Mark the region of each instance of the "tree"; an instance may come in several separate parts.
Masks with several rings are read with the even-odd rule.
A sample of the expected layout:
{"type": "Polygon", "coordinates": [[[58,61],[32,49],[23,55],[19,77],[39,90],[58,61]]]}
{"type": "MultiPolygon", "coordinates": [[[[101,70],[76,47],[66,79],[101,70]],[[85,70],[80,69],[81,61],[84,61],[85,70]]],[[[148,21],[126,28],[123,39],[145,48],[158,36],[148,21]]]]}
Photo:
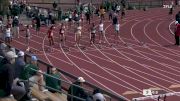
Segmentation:
{"type": "Polygon", "coordinates": [[[0,0],[0,15],[3,15],[7,13],[8,11],[9,0],[0,0]]]}

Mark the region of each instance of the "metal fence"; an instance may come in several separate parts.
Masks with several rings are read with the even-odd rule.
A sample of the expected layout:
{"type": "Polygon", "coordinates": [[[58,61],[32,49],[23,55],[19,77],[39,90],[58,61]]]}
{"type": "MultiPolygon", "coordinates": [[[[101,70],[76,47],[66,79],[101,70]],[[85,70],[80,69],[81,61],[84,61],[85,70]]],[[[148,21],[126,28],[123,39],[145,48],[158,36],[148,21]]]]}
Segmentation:
{"type": "MultiPolygon", "coordinates": [[[[85,88],[87,92],[91,92],[91,94],[93,90],[98,88],[105,96],[107,100],[108,101],[127,101],[123,99],[125,98],[122,98],[122,96],[117,95],[110,91],[106,90],[102,88],[100,88],[96,86],[95,85],[90,83],[90,82],[87,81],[85,82],[83,87],[85,88]]],[[[38,65],[40,69],[41,70],[46,73],[47,73],[47,76],[50,72],[50,71],[54,66],[51,65],[47,63],[40,59],[38,61],[38,65]]],[[[67,72],[60,69],[58,68],[60,67],[56,67],[60,74],[64,76],[69,79],[72,83],[73,82],[77,80],[77,77],[76,76],[72,74],[67,72]]],[[[67,95],[67,92],[70,86],[71,85],[73,84],[65,80],[67,79],[64,78],[60,78],[62,79],[58,79],[61,80],[61,88],[65,91],[67,91],[63,93],[67,95]]],[[[26,53],[24,57],[25,60],[28,64],[30,62],[32,54],[30,54],[26,53]]],[[[16,48],[15,51],[16,49],[16,53],[17,53],[21,50],[16,48]]],[[[0,39],[0,43],[2,43],[5,41],[1,40],[0,39]]],[[[7,47],[12,47],[12,46],[7,44],[9,46],[7,47]]]]}

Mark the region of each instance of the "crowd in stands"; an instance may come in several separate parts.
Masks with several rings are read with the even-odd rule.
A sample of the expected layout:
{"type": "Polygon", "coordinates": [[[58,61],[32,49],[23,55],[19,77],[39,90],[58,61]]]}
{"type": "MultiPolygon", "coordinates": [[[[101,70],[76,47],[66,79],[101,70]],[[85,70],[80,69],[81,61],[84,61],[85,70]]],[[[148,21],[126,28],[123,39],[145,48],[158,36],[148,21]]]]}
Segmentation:
{"type": "MultiPolygon", "coordinates": [[[[40,85],[38,85],[38,89],[42,92],[44,92],[49,91],[53,93],[60,92],[62,91],[60,77],[61,79],[60,74],[55,67],[53,67],[48,75],[44,75],[42,71],[41,71],[37,61],[39,61],[38,60],[37,56],[33,55],[31,56],[31,60],[30,62],[26,62],[24,58],[25,54],[23,51],[20,51],[16,52],[14,48],[11,48],[4,43],[0,43],[0,82],[1,80],[0,87],[0,99],[7,98],[13,95],[16,100],[19,101],[27,101],[27,100],[31,101],[32,98],[30,93],[31,89],[29,88],[33,87],[36,83],[40,85]],[[47,88],[46,90],[45,86],[46,84],[47,88]]],[[[102,94],[99,89],[95,89],[93,93],[89,94],[83,87],[83,82],[84,84],[85,80],[83,77],[79,77],[69,88],[67,92],[68,92],[67,100],[70,101],[82,101],[79,98],[85,99],[88,101],[105,101],[105,97],[102,94]],[[73,98],[70,94],[71,95],[76,96],[73,98]],[[75,98],[75,97],[79,97],[77,98],[75,98]]]]}

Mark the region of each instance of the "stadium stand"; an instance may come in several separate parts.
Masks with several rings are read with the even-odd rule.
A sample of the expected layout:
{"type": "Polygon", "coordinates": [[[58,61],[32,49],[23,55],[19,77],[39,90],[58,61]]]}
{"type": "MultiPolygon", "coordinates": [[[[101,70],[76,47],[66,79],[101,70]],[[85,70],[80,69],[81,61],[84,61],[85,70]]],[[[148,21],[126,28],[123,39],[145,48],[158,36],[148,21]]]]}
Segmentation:
{"type": "MultiPolygon", "coordinates": [[[[67,81],[60,79],[58,80],[61,80],[62,84],[62,89],[63,89],[62,91],[58,91],[52,88],[48,87],[49,88],[58,92],[60,92],[54,94],[48,91],[44,92],[44,93],[40,91],[36,88],[39,88],[36,86],[38,85],[36,82],[37,85],[32,87],[31,88],[32,96],[37,99],[41,101],[47,101],[45,100],[56,101],[66,101],[67,99],[67,95],[73,97],[72,95],[68,95],[67,92],[69,86],[72,85],[72,84],[67,81]]],[[[112,93],[107,91],[100,88],[98,89],[100,89],[106,98],[107,99],[109,99],[109,101],[126,101],[121,98],[122,97],[117,96],[112,93]]],[[[38,60],[38,65],[39,63],[40,69],[47,72],[48,73],[49,73],[51,68],[53,68],[53,66],[51,66],[51,65],[44,62],[40,60],[38,60]]],[[[88,88],[89,89],[84,89],[88,92],[92,94],[93,89],[98,88],[94,85],[88,82],[85,82],[84,86],[88,88]]],[[[62,74],[72,79],[72,81],[77,79],[77,77],[73,75],[61,70],[57,68],[58,71],[62,74]]],[[[30,62],[31,58],[31,55],[27,54],[25,54],[24,58],[26,62],[26,63],[30,62]]],[[[8,98],[4,100],[2,98],[2,101],[13,101],[12,99],[14,98],[8,98]]],[[[18,51],[19,53],[19,50],[17,49],[15,49],[17,54],[18,51]]],[[[2,39],[0,43],[3,43],[2,39]]],[[[12,46],[8,45],[6,46],[10,47],[12,46]]],[[[43,75],[47,75],[49,76],[51,75],[45,74],[43,75]]],[[[46,87],[45,85],[42,86],[46,87]]],[[[75,84],[74,86],[76,86],[75,84]]],[[[1,101],[1,98],[0,100],[1,101]]]]}

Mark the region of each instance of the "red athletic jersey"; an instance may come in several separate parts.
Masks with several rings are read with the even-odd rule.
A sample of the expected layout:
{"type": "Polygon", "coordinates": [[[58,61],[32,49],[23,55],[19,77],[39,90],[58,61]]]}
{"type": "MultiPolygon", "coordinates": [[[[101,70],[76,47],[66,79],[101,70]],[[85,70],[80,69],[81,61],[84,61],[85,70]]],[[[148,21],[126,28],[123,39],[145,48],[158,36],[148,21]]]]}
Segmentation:
{"type": "Polygon", "coordinates": [[[53,35],[53,34],[52,30],[49,30],[48,33],[48,38],[52,37],[53,35]]]}
{"type": "Polygon", "coordinates": [[[176,36],[180,36],[180,24],[177,24],[177,26],[175,34],[176,36]]]}

